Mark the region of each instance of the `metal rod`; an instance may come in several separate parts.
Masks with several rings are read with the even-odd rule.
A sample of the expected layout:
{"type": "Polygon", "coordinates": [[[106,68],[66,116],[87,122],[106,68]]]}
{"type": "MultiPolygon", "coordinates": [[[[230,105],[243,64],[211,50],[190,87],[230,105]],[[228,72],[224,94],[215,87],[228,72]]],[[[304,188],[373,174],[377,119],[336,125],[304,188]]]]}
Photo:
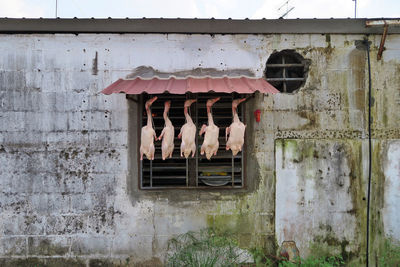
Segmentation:
{"type": "Polygon", "coordinates": [[[188,166],[188,158],[186,158],[186,186],[189,186],[189,181],[188,166]]]}
{"type": "Polygon", "coordinates": [[[384,25],[384,29],[383,34],[381,38],[381,40],[378,53],[377,56],[377,60],[381,60],[383,51],[384,50],[384,46],[388,30],[389,25],[385,24],[387,25],[384,25]]]}
{"type": "Polygon", "coordinates": [[[288,11],[281,16],[283,18],[289,14],[289,12],[290,12],[296,7],[291,7],[288,11]]]}
{"type": "Polygon", "coordinates": [[[304,78],[267,78],[267,81],[304,81],[304,78]]]}
{"type": "Polygon", "coordinates": [[[279,67],[304,67],[304,64],[296,63],[287,63],[285,64],[266,64],[266,67],[272,67],[270,68],[279,67]]]}
{"type": "MultiPolygon", "coordinates": [[[[195,136],[196,136],[196,166],[195,170],[196,172],[196,186],[198,186],[199,185],[198,180],[198,163],[199,159],[198,154],[198,136],[200,135],[196,134],[195,136]]],[[[198,101],[196,101],[195,104],[196,112],[195,110],[196,120],[196,125],[198,128],[198,101]]],[[[198,100],[198,96],[196,93],[196,100],[198,100]]]]}
{"type": "MultiPolygon", "coordinates": [[[[287,92],[287,90],[286,81],[283,81],[283,91],[286,92],[287,92]]],[[[288,78],[286,76],[286,69],[284,66],[283,71],[283,77],[284,79],[288,78]]],[[[282,64],[285,64],[285,59],[286,58],[282,57],[282,64]]]]}
{"type": "Polygon", "coordinates": [[[232,186],[234,186],[234,157],[232,153],[232,167],[231,174],[232,172],[231,176],[232,180],[231,178],[232,186]]]}
{"type": "Polygon", "coordinates": [[[55,13],[55,18],[57,18],[58,14],[57,15],[58,4],[58,0],[56,0],[56,4],[55,13]]]}
{"type": "MultiPolygon", "coordinates": [[[[247,144],[246,139],[245,140],[241,154],[240,158],[241,170],[240,168],[241,180],[241,186],[244,186],[244,158],[243,156],[245,155],[246,151],[247,144]]],[[[241,110],[242,121],[245,123],[246,123],[245,119],[246,119],[245,115],[245,111],[246,107],[243,107],[241,110]]]]}
{"type": "MultiPolygon", "coordinates": [[[[231,163],[231,177],[232,175],[231,179],[232,187],[234,186],[234,156],[232,152],[231,163]]],[[[232,100],[233,103],[233,93],[231,98],[232,100]]],[[[232,120],[233,118],[233,112],[232,114],[232,120]]]]}
{"type": "Polygon", "coordinates": [[[355,3],[354,18],[356,18],[357,14],[357,0],[353,0],[355,3]]]}
{"type": "Polygon", "coordinates": [[[152,169],[152,160],[150,160],[150,187],[154,186],[153,185],[153,183],[152,178],[153,180],[152,174],[153,170],[152,169]]]}
{"type": "MultiPolygon", "coordinates": [[[[137,108],[139,119],[138,123],[137,132],[139,137],[138,140],[142,140],[141,139],[141,131],[140,131],[143,121],[143,107],[142,102],[144,101],[139,101],[141,102],[138,105],[138,110],[137,108]]],[[[140,160],[140,187],[142,190],[144,186],[143,179],[143,160],[140,160]]],[[[138,142],[137,147],[137,155],[141,155],[139,154],[140,150],[140,143],[141,141],[138,142]]],[[[139,97],[142,99],[140,100],[143,100],[143,97],[139,97]]]]}

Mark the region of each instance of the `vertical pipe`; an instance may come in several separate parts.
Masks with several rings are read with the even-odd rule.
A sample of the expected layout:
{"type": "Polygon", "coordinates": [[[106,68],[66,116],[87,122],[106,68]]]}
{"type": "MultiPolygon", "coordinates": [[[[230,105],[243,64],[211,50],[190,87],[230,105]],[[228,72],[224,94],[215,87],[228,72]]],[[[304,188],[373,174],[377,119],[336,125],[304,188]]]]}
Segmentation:
{"type": "Polygon", "coordinates": [[[366,240],[367,238],[366,245],[366,266],[368,267],[369,265],[369,236],[370,230],[369,232],[370,224],[370,197],[371,187],[372,165],[372,148],[371,125],[372,121],[371,116],[372,95],[371,82],[371,76],[370,53],[370,48],[368,39],[365,39],[367,52],[368,68],[368,134],[369,156],[369,162],[368,177],[367,200],[367,219],[366,240]]]}
{"type": "MultiPolygon", "coordinates": [[[[234,186],[234,157],[232,152],[231,165],[231,182],[233,188],[234,186]]],[[[231,98],[231,102],[233,102],[234,98],[232,93],[231,98]]],[[[233,119],[233,111],[232,113],[232,121],[233,119]]],[[[239,116],[239,113],[238,114],[239,116]]]]}
{"type": "Polygon", "coordinates": [[[188,171],[189,167],[188,162],[188,158],[186,158],[186,186],[189,186],[189,175],[188,171]]]}
{"type": "MultiPolygon", "coordinates": [[[[138,106],[138,112],[139,120],[137,130],[139,139],[138,137],[137,141],[137,152],[138,158],[140,157],[140,153],[141,135],[141,129],[143,122],[143,96],[142,96],[138,99],[141,101],[137,104],[138,106]]],[[[139,158],[140,164],[140,187],[138,188],[142,189],[143,187],[143,160],[140,160],[139,158]]]]}
{"type": "Polygon", "coordinates": [[[150,187],[153,187],[153,183],[152,178],[153,174],[152,171],[153,173],[152,166],[152,160],[148,160],[150,161],[150,168],[149,166],[150,170],[150,187]]]}
{"type": "MultiPolygon", "coordinates": [[[[196,176],[196,187],[200,186],[199,185],[198,180],[198,163],[199,159],[198,155],[199,141],[199,136],[200,135],[196,134],[196,149],[195,158],[196,162],[195,163],[196,168],[195,166],[196,176]]],[[[197,128],[199,124],[198,123],[198,94],[196,94],[196,99],[197,101],[195,103],[195,118],[196,126],[197,128]]]]}
{"type": "Polygon", "coordinates": [[[232,161],[231,165],[232,163],[231,177],[232,187],[234,187],[234,157],[232,154],[232,161]]]}
{"type": "Polygon", "coordinates": [[[355,4],[355,12],[354,10],[355,13],[354,18],[356,18],[357,14],[357,0],[354,0],[355,4]]]}
{"type": "Polygon", "coordinates": [[[58,0],[56,0],[56,4],[55,13],[55,18],[57,18],[58,14],[57,15],[58,4],[58,0]]]}
{"type": "MultiPolygon", "coordinates": [[[[286,94],[287,91],[287,87],[285,78],[286,79],[287,77],[286,68],[287,67],[283,66],[283,77],[284,78],[283,83],[283,90],[286,94]]],[[[284,65],[285,63],[285,59],[283,55],[282,57],[282,64],[284,65]]]]}
{"type": "MultiPolygon", "coordinates": [[[[244,187],[244,174],[245,168],[244,163],[244,159],[246,152],[246,148],[247,146],[246,137],[245,140],[241,154],[240,162],[241,170],[241,187],[244,187]]],[[[241,113],[241,117],[242,121],[246,124],[246,106],[242,106],[241,113]]]]}

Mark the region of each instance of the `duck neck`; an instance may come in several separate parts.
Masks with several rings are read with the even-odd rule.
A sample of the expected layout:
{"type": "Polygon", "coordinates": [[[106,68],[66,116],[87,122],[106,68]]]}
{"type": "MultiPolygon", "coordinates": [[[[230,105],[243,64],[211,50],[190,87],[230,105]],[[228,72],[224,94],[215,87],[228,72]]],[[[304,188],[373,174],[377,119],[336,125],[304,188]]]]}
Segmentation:
{"type": "Polygon", "coordinates": [[[208,125],[210,125],[214,124],[212,114],[211,107],[209,107],[207,106],[208,123],[208,125]]]}
{"type": "Polygon", "coordinates": [[[235,122],[240,122],[240,120],[238,116],[238,114],[236,108],[237,107],[232,106],[233,120],[235,122]]]}
{"type": "Polygon", "coordinates": [[[184,114],[187,122],[189,123],[193,123],[193,122],[189,114],[188,113],[188,108],[186,105],[184,108],[184,114]]]}
{"type": "Polygon", "coordinates": [[[151,108],[146,108],[147,118],[147,126],[152,126],[152,115],[150,109],[151,108]]]}

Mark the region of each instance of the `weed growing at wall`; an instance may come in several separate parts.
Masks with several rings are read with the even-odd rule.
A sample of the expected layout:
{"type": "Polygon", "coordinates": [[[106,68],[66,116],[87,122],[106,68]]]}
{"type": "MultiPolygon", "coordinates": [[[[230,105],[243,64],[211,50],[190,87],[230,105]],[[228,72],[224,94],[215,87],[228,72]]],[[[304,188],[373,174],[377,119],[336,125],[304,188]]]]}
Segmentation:
{"type": "Polygon", "coordinates": [[[169,254],[166,265],[171,267],[184,266],[200,266],[204,267],[231,266],[238,266],[240,263],[240,257],[243,252],[239,249],[237,240],[230,233],[217,234],[213,229],[205,229],[198,232],[188,232],[170,240],[168,246],[169,254]]]}
{"type": "Polygon", "coordinates": [[[301,266],[308,267],[331,267],[342,266],[345,264],[341,256],[317,257],[310,256],[309,258],[305,259],[297,259],[292,262],[283,257],[278,257],[271,255],[265,254],[261,248],[255,248],[251,250],[252,256],[253,254],[254,263],[248,264],[243,266],[250,267],[270,267],[274,266],[283,267],[297,267],[301,266]]]}
{"type": "Polygon", "coordinates": [[[303,266],[308,267],[327,267],[342,266],[344,262],[341,256],[319,257],[320,258],[311,257],[304,259],[300,259],[295,262],[290,262],[285,258],[272,255],[266,254],[263,248],[252,248],[249,255],[245,250],[241,250],[238,246],[237,239],[230,232],[218,233],[212,229],[204,229],[198,232],[189,232],[178,236],[170,240],[168,246],[169,253],[167,258],[167,262],[166,266],[172,267],[185,266],[192,267],[196,266],[207,267],[237,266],[244,267],[268,267],[272,266],[287,267],[303,266]]]}
{"type": "Polygon", "coordinates": [[[390,240],[386,240],[384,244],[384,248],[378,260],[379,266],[386,267],[396,266],[400,266],[400,244],[397,242],[392,241],[394,240],[388,239],[390,240]]]}

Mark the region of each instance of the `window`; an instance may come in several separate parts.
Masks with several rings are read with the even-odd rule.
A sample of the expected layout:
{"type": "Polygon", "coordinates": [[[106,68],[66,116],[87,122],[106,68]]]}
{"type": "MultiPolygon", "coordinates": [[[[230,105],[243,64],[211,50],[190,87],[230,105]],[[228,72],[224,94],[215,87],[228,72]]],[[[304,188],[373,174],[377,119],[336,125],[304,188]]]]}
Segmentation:
{"type": "MultiPolygon", "coordinates": [[[[244,184],[244,158],[246,142],[243,147],[243,151],[233,157],[231,150],[226,151],[225,146],[225,128],[229,126],[232,122],[232,99],[241,97],[240,95],[222,94],[199,94],[181,95],[161,94],[151,107],[154,125],[158,137],[164,126],[163,112],[165,100],[171,100],[171,107],[169,113],[169,117],[175,128],[175,147],[172,158],[168,158],[164,162],[161,157],[161,141],[155,141],[156,152],[154,161],[149,161],[147,158],[140,162],[140,189],[147,189],[178,188],[199,188],[203,189],[212,188],[241,188],[244,184]],[[212,111],[214,123],[219,127],[219,149],[216,156],[213,156],[210,161],[206,159],[205,155],[200,155],[200,150],[204,136],[197,135],[202,125],[207,123],[206,101],[210,98],[214,98],[219,96],[222,98],[213,105],[212,111]],[[181,140],[177,138],[181,128],[185,121],[183,105],[185,100],[194,98],[198,101],[193,103],[190,109],[190,113],[193,120],[197,127],[196,138],[196,143],[197,147],[195,157],[186,159],[180,156],[180,148],[181,140]]],[[[144,104],[152,95],[143,94],[141,98],[140,126],[142,127],[147,123],[147,119],[144,104]]],[[[245,104],[238,105],[238,112],[240,119],[244,122],[243,117],[245,104]]]]}
{"type": "Polygon", "coordinates": [[[265,72],[266,80],[270,83],[281,92],[287,93],[291,93],[295,91],[301,87],[305,82],[309,63],[301,55],[297,53],[293,50],[284,50],[271,54],[267,62],[265,72]]]}

